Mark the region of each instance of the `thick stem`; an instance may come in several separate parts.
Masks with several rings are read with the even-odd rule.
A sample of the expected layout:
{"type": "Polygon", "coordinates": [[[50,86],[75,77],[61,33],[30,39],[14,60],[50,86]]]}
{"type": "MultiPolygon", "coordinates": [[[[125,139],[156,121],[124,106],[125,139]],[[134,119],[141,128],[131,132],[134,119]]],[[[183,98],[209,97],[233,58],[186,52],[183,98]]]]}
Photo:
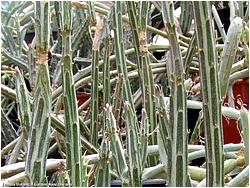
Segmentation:
{"type": "Polygon", "coordinates": [[[167,32],[170,44],[170,54],[171,62],[169,66],[170,73],[169,71],[170,95],[170,118],[169,125],[172,129],[170,135],[172,141],[171,166],[171,173],[169,182],[169,186],[186,186],[188,178],[187,173],[187,112],[186,95],[184,83],[184,71],[182,57],[180,51],[180,47],[178,43],[175,23],[173,14],[174,12],[174,6],[173,2],[162,2],[162,7],[164,24],[167,32]]]}
{"type": "Polygon", "coordinates": [[[61,22],[62,30],[62,42],[63,50],[62,69],[63,85],[64,107],[64,119],[66,139],[67,168],[71,177],[70,181],[74,187],[79,187],[85,185],[84,178],[84,174],[83,167],[84,163],[82,158],[80,134],[79,120],[77,106],[74,82],[73,79],[71,49],[71,41],[72,19],[72,10],[70,2],[61,2],[59,7],[62,13],[62,18],[61,22]]]}
{"type": "Polygon", "coordinates": [[[207,178],[206,186],[224,186],[223,165],[223,141],[222,132],[221,109],[221,102],[218,78],[217,71],[217,61],[215,43],[212,26],[211,19],[211,8],[209,2],[193,2],[193,8],[194,14],[198,48],[200,64],[200,69],[201,85],[203,100],[203,112],[205,132],[206,153],[207,171],[206,180],[207,178]]]}
{"type": "Polygon", "coordinates": [[[49,10],[50,4],[49,2],[35,2],[35,15],[36,23],[35,21],[36,42],[36,46],[38,58],[38,67],[36,84],[35,88],[34,97],[32,119],[29,133],[28,142],[28,150],[26,160],[26,172],[28,176],[28,181],[31,186],[36,186],[41,184],[46,183],[46,164],[49,142],[51,118],[50,119],[51,105],[51,92],[49,75],[48,62],[47,64],[48,59],[47,55],[48,51],[50,31],[50,26],[49,22],[50,12],[49,10]]]}

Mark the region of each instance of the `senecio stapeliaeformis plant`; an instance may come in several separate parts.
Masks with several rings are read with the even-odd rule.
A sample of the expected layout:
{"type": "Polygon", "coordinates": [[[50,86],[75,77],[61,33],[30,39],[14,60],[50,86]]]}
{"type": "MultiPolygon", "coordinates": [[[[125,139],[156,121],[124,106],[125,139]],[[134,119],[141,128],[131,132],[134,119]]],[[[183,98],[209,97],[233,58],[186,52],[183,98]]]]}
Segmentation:
{"type": "MultiPolygon", "coordinates": [[[[89,186],[106,187],[115,185],[140,187],[146,184],[157,183],[171,187],[208,186],[249,186],[249,111],[245,99],[239,97],[233,101],[233,87],[235,82],[242,78],[247,80],[249,76],[249,3],[241,1],[220,2],[190,1],[173,2],[169,1],[121,1],[111,2],[80,1],[1,2],[1,46],[1,133],[2,137],[1,158],[1,186],[64,186],[85,187],[89,186]],[[223,144],[223,126],[222,120],[223,116],[237,121],[238,132],[242,138],[240,143],[223,144]],[[200,111],[194,128],[190,122],[189,109],[200,111]],[[229,8],[228,26],[222,21],[220,8],[229,8]],[[81,104],[81,95],[83,91],[88,93],[89,98],[81,104]],[[202,165],[195,164],[196,160],[205,158],[202,165]],[[33,30],[36,36],[28,39],[33,30]],[[175,17],[181,7],[179,19],[175,17]],[[229,106],[224,102],[227,97],[229,106]],[[154,43],[158,39],[163,43],[154,43]]],[[[236,126],[230,122],[230,127],[236,126]]]]}

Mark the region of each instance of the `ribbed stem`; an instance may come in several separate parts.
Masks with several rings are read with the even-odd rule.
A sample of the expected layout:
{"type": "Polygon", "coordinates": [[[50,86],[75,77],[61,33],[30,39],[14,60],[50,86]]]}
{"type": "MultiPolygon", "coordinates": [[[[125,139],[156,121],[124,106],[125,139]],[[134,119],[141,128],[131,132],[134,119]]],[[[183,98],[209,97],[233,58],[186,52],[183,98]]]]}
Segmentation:
{"type": "Polygon", "coordinates": [[[99,81],[99,64],[98,66],[99,56],[100,40],[104,25],[104,23],[103,18],[101,18],[96,27],[97,27],[94,38],[93,42],[92,53],[92,66],[91,77],[92,81],[91,86],[91,111],[91,142],[96,148],[98,145],[98,139],[99,123],[98,119],[99,107],[98,103],[99,99],[98,83],[99,81]]]}
{"type": "Polygon", "coordinates": [[[117,170],[118,175],[122,182],[123,186],[126,185],[126,187],[129,183],[128,167],[126,163],[125,157],[125,153],[123,150],[121,141],[119,137],[117,128],[116,123],[116,121],[112,112],[112,108],[109,106],[107,106],[105,110],[106,110],[108,114],[107,119],[107,127],[109,139],[111,142],[111,150],[113,154],[112,156],[112,160],[114,160],[116,170],[117,170]]]}
{"type": "Polygon", "coordinates": [[[132,110],[131,105],[127,102],[125,102],[125,110],[126,122],[128,122],[126,126],[127,138],[127,146],[128,160],[129,174],[130,182],[130,186],[141,187],[142,185],[141,178],[142,172],[141,161],[141,157],[139,141],[138,133],[139,133],[138,127],[136,119],[136,115],[132,110]]]}
{"type": "Polygon", "coordinates": [[[140,127],[140,146],[141,160],[142,170],[143,168],[146,163],[146,161],[148,154],[147,148],[148,144],[149,125],[149,123],[147,115],[145,109],[142,109],[142,117],[140,127]]]}
{"type": "Polygon", "coordinates": [[[131,89],[128,77],[128,73],[126,63],[125,64],[126,60],[124,46],[123,35],[123,31],[122,12],[122,3],[124,2],[115,2],[113,15],[114,27],[114,37],[116,57],[116,61],[119,73],[122,74],[123,78],[123,85],[124,99],[130,103],[133,110],[135,113],[131,89]]]}
{"type": "Polygon", "coordinates": [[[209,2],[193,2],[193,9],[195,18],[198,49],[199,54],[200,66],[200,70],[201,84],[203,103],[203,112],[205,132],[206,159],[207,165],[206,164],[207,173],[206,178],[207,180],[206,185],[211,187],[224,185],[223,166],[223,138],[222,133],[221,110],[221,103],[219,85],[218,77],[217,72],[217,62],[215,44],[211,20],[211,8],[209,2]]]}
{"type": "Polygon", "coordinates": [[[92,1],[87,1],[89,15],[90,15],[91,24],[94,25],[95,25],[97,21],[96,20],[96,15],[94,5],[92,1]]]}
{"type": "Polygon", "coordinates": [[[180,23],[182,32],[184,35],[188,33],[190,29],[193,17],[192,8],[192,3],[188,1],[182,1],[181,4],[181,8],[180,23]]]}
{"type": "Polygon", "coordinates": [[[26,160],[26,173],[28,176],[28,181],[31,186],[37,186],[46,183],[46,170],[45,168],[49,143],[50,129],[51,117],[50,119],[51,105],[51,92],[49,74],[48,65],[47,61],[50,31],[50,26],[49,22],[50,14],[49,8],[50,4],[49,2],[35,2],[35,17],[36,47],[38,59],[38,66],[35,90],[34,97],[32,119],[29,133],[28,142],[28,150],[26,160]]]}
{"type": "Polygon", "coordinates": [[[160,158],[161,162],[164,166],[164,169],[167,175],[167,179],[168,181],[171,179],[172,157],[171,159],[172,153],[172,140],[171,138],[172,130],[169,124],[169,113],[168,115],[169,110],[169,106],[167,106],[166,101],[165,101],[163,92],[161,88],[157,87],[157,93],[158,101],[157,105],[158,111],[159,124],[159,128],[157,136],[158,141],[160,158]]]}
{"type": "Polygon", "coordinates": [[[184,58],[184,66],[186,78],[190,77],[189,76],[188,72],[189,73],[191,63],[194,55],[195,55],[197,42],[196,41],[196,34],[194,33],[191,39],[191,41],[188,48],[184,58]]]}
{"type": "Polygon", "coordinates": [[[18,116],[21,124],[22,130],[23,131],[25,135],[25,139],[27,139],[29,128],[30,128],[31,118],[30,99],[27,87],[26,86],[23,76],[21,74],[19,69],[17,67],[16,69],[16,93],[18,108],[18,116]]]}
{"type": "Polygon", "coordinates": [[[75,187],[79,187],[85,185],[83,181],[84,181],[84,176],[82,156],[81,148],[80,133],[79,120],[77,108],[77,104],[72,70],[71,43],[72,18],[72,10],[70,2],[60,2],[60,9],[62,14],[62,18],[61,22],[63,55],[62,64],[63,89],[64,103],[64,121],[66,132],[65,130],[66,136],[66,146],[67,164],[67,168],[69,171],[70,178],[70,183],[75,187]]]}
{"type": "MultiPolygon", "coordinates": [[[[147,16],[149,8],[149,4],[145,0],[140,2],[139,14],[140,16],[138,20],[136,14],[136,6],[135,2],[127,2],[128,9],[129,9],[128,13],[130,20],[130,25],[132,29],[133,38],[136,55],[138,59],[138,73],[141,80],[141,89],[143,97],[143,106],[147,113],[149,120],[150,128],[150,132],[154,131],[156,127],[156,115],[155,111],[154,90],[153,76],[151,68],[149,65],[150,61],[148,50],[146,44],[147,41],[146,34],[147,16]]],[[[153,132],[149,139],[149,144],[157,144],[156,136],[153,132]]],[[[149,160],[150,166],[154,165],[158,162],[156,158],[150,158],[149,160]]]]}
{"type": "Polygon", "coordinates": [[[118,77],[116,81],[115,91],[114,91],[112,104],[113,108],[112,110],[115,118],[116,119],[116,123],[118,127],[121,125],[122,118],[121,117],[121,112],[122,108],[123,100],[121,100],[123,97],[123,82],[124,84],[123,77],[120,75],[118,75],[118,77]]]}
{"type": "Polygon", "coordinates": [[[186,186],[188,176],[187,175],[187,111],[186,96],[184,82],[184,71],[182,58],[180,52],[180,48],[178,42],[174,20],[174,6],[173,2],[162,2],[162,7],[164,24],[167,32],[170,44],[170,52],[171,62],[169,66],[170,73],[169,71],[170,95],[170,118],[169,125],[172,129],[170,134],[172,142],[171,159],[172,166],[171,167],[171,176],[169,182],[169,186],[186,186]]]}
{"type": "Polygon", "coordinates": [[[95,182],[95,186],[98,187],[110,187],[111,185],[111,176],[110,171],[111,167],[110,154],[111,156],[110,149],[110,142],[106,137],[105,139],[105,135],[103,135],[103,140],[101,146],[100,145],[99,158],[98,169],[95,182]]]}
{"type": "MultiPolygon", "coordinates": [[[[111,178],[110,171],[111,167],[110,154],[110,142],[108,138],[106,138],[106,132],[109,126],[109,122],[108,119],[109,115],[107,110],[104,110],[103,115],[103,121],[104,123],[102,129],[103,127],[103,136],[99,154],[100,158],[95,184],[98,187],[109,187],[111,184],[111,178]]],[[[104,109],[105,107],[106,106],[110,106],[111,100],[111,94],[110,89],[111,91],[110,84],[110,58],[109,60],[110,52],[110,31],[107,23],[105,19],[104,21],[104,31],[105,35],[104,43],[105,47],[104,56],[104,61],[103,86],[104,90],[103,95],[103,99],[104,109]]]]}

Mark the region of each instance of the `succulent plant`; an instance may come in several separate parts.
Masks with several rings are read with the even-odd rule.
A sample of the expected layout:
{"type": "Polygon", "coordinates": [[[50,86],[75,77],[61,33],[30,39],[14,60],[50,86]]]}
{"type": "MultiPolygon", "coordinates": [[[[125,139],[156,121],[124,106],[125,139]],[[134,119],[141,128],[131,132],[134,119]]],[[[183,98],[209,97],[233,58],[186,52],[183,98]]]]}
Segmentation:
{"type": "Polygon", "coordinates": [[[2,137],[1,156],[2,163],[1,172],[1,186],[72,186],[77,187],[122,185],[120,186],[140,187],[146,184],[157,182],[171,187],[206,186],[248,186],[249,168],[249,116],[248,105],[243,96],[233,96],[233,89],[235,82],[249,77],[249,17],[248,2],[234,2],[140,1],[116,2],[78,1],[56,2],[49,1],[39,2],[24,1],[20,2],[11,2],[3,1],[1,5],[1,47],[1,133],[2,137]],[[237,120],[237,128],[242,139],[240,143],[223,144],[223,118],[237,120]],[[189,122],[190,108],[199,111],[199,115],[194,126],[189,122]],[[227,29],[221,14],[221,8],[229,10],[227,29]],[[79,95],[82,91],[89,98],[81,102],[79,95]],[[202,166],[195,164],[196,159],[203,160],[202,166]],[[155,43],[157,37],[162,43],[155,43]]]}

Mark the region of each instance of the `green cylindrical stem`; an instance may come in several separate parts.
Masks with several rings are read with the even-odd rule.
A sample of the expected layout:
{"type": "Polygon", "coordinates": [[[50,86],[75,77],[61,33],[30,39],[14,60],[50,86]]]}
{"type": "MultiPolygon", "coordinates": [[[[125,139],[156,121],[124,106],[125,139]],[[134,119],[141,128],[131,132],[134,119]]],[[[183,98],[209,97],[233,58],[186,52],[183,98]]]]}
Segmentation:
{"type": "Polygon", "coordinates": [[[132,30],[133,40],[134,44],[135,54],[137,58],[137,64],[139,64],[139,39],[138,24],[138,20],[135,18],[137,18],[136,9],[136,3],[133,1],[127,1],[126,3],[128,11],[129,22],[132,30]]]}
{"type": "MultiPolygon", "coordinates": [[[[135,2],[126,2],[129,9],[129,13],[130,23],[132,29],[134,45],[135,50],[138,62],[138,73],[141,80],[141,89],[143,97],[143,106],[147,113],[149,120],[150,128],[150,132],[154,131],[156,127],[156,115],[155,111],[154,90],[153,76],[151,68],[149,65],[150,61],[148,50],[146,45],[147,39],[146,35],[147,17],[149,5],[147,1],[140,2],[139,14],[140,16],[138,20],[136,20],[136,6],[135,2]]],[[[149,140],[149,144],[156,144],[157,142],[156,137],[153,132],[149,140]]],[[[158,160],[153,158],[149,160],[150,165],[155,165],[158,160]]]]}
{"type": "Polygon", "coordinates": [[[112,158],[114,161],[116,170],[117,170],[118,175],[121,180],[123,185],[128,185],[129,183],[128,167],[126,163],[125,157],[125,153],[123,150],[121,141],[119,137],[115,119],[110,106],[107,106],[105,110],[106,110],[108,114],[107,118],[108,128],[107,126],[108,133],[111,143],[111,148],[112,154],[113,152],[112,158]]]}
{"type": "Polygon", "coordinates": [[[185,54],[184,61],[184,66],[186,77],[187,78],[189,77],[188,72],[189,74],[190,66],[190,65],[192,61],[194,54],[195,56],[197,42],[196,41],[196,34],[194,33],[191,39],[191,41],[187,50],[187,53],[185,54]]]}
{"type": "Polygon", "coordinates": [[[181,8],[180,23],[182,32],[184,35],[188,33],[190,29],[192,21],[193,16],[192,15],[192,3],[188,1],[182,1],[181,4],[181,8]]]}
{"type": "Polygon", "coordinates": [[[47,59],[48,49],[49,44],[50,28],[49,20],[50,14],[49,8],[50,2],[35,2],[35,17],[36,21],[35,24],[37,56],[39,61],[38,64],[37,77],[34,95],[32,119],[29,133],[28,142],[28,150],[26,160],[26,173],[28,176],[28,181],[31,186],[36,186],[42,183],[46,183],[46,170],[45,168],[49,143],[50,129],[51,117],[50,119],[51,105],[51,92],[49,74],[47,59]]]}
{"type": "Polygon", "coordinates": [[[163,89],[159,88],[158,92],[158,101],[157,105],[158,111],[159,124],[159,128],[157,137],[158,141],[160,158],[161,162],[164,166],[164,169],[167,175],[167,178],[168,182],[171,178],[172,160],[172,129],[170,128],[169,121],[169,113],[168,115],[169,107],[166,103],[164,99],[164,95],[162,90],[163,89]]]}
{"type": "Polygon", "coordinates": [[[188,176],[187,175],[187,111],[186,96],[184,82],[184,72],[183,63],[178,42],[174,20],[174,6],[173,2],[162,2],[163,19],[166,30],[169,37],[170,49],[170,54],[171,62],[169,66],[170,73],[169,71],[170,95],[170,118],[169,125],[172,129],[170,134],[172,142],[171,159],[172,166],[171,167],[171,173],[169,182],[169,186],[186,186],[188,176]]]}
{"type": "Polygon", "coordinates": [[[81,148],[80,133],[79,121],[74,83],[73,79],[71,53],[71,41],[72,19],[72,10],[70,2],[60,2],[60,8],[62,15],[61,25],[62,27],[62,44],[63,50],[62,69],[63,85],[64,107],[64,121],[66,132],[65,130],[66,136],[66,146],[67,164],[67,168],[71,177],[70,182],[74,187],[79,187],[83,185],[83,165],[81,148]]]}
{"type": "Polygon", "coordinates": [[[92,67],[91,76],[92,80],[91,87],[91,131],[91,142],[96,148],[98,145],[98,135],[99,127],[98,118],[99,108],[98,104],[99,98],[98,84],[99,80],[99,64],[98,66],[99,56],[100,40],[104,25],[104,22],[102,18],[98,23],[93,42],[92,53],[92,67]]]}
{"type": "Polygon", "coordinates": [[[21,125],[22,128],[25,133],[25,138],[26,140],[27,136],[29,130],[31,119],[30,99],[29,95],[28,90],[24,81],[24,79],[20,72],[18,68],[16,68],[16,93],[18,108],[18,115],[21,125]]]}
{"type": "Polygon", "coordinates": [[[102,143],[100,147],[99,158],[99,162],[98,171],[96,177],[95,183],[96,187],[107,187],[111,186],[111,176],[110,172],[111,166],[110,157],[110,141],[106,139],[104,134],[102,143]]]}
{"type": "Polygon", "coordinates": [[[145,165],[148,154],[147,150],[148,142],[149,127],[149,123],[147,115],[145,109],[142,109],[142,118],[140,128],[140,144],[141,160],[142,170],[144,165],[145,165]]]}
{"type": "Polygon", "coordinates": [[[96,16],[95,12],[94,3],[91,1],[87,1],[89,16],[90,14],[91,24],[94,25],[96,24],[96,16]]]}
{"type": "Polygon", "coordinates": [[[123,36],[123,31],[122,12],[122,3],[124,2],[115,2],[113,15],[114,27],[114,35],[115,41],[114,39],[115,44],[116,60],[118,71],[123,77],[123,87],[124,99],[130,103],[133,110],[134,111],[135,111],[133,102],[132,93],[130,85],[128,78],[128,73],[126,63],[126,59],[125,54],[123,36]]]}
{"type": "Polygon", "coordinates": [[[237,17],[231,22],[231,23],[227,33],[223,50],[222,55],[219,72],[219,79],[220,83],[221,97],[225,97],[226,96],[229,82],[229,77],[231,72],[232,66],[235,60],[237,49],[238,45],[239,45],[242,28],[243,26],[241,18],[237,17]]]}
{"type": "Polygon", "coordinates": [[[127,140],[127,144],[128,162],[129,174],[130,182],[130,186],[133,186],[138,187],[142,186],[141,178],[142,174],[141,157],[138,134],[139,132],[137,123],[136,119],[136,115],[133,111],[130,104],[127,102],[125,102],[125,109],[126,119],[127,125],[126,123],[127,140]]]}
{"type": "Polygon", "coordinates": [[[112,111],[113,111],[114,116],[116,120],[117,126],[119,127],[121,123],[122,119],[120,116],[121,114],[122,105],[123,101],[121,100],[123,97],[123,77],[120,75],[119,74],[117,80],[116,84],[115,89],[113,96],[113,100],[112,103],[113,107],[114,107],[112,111]]]}
{"type": "Polygon", "coordinates": [[[104,31],[105,35],[104,44],[105,51],[104,52],[104,58],[103,79],[103,87],[105,90],[104,89],[103,99],[104,107],[107,104],[111,104],[111,94],[110,75],[110,52],[111,54],[110,48],[111,40],[110,31],[108,25],[107,20],[105,20],[105,26],[104,31]]]}
{"type": "Polygon", "coordinates": [[[222,131],[221,108],[221,104],[219,83],[217,73],[217,62],[215,44],[213,33],[211,17],[211,8],[209,2],[193,2],[193,6],[194,16],[195,17],[197,40],[200,64],[200,69],[201,85],[203,100],[203,112],[205,132],[206,153],[207,171],[207,178],[206,186],[224,186],[223,169],[223,142],[222,131]]]}

